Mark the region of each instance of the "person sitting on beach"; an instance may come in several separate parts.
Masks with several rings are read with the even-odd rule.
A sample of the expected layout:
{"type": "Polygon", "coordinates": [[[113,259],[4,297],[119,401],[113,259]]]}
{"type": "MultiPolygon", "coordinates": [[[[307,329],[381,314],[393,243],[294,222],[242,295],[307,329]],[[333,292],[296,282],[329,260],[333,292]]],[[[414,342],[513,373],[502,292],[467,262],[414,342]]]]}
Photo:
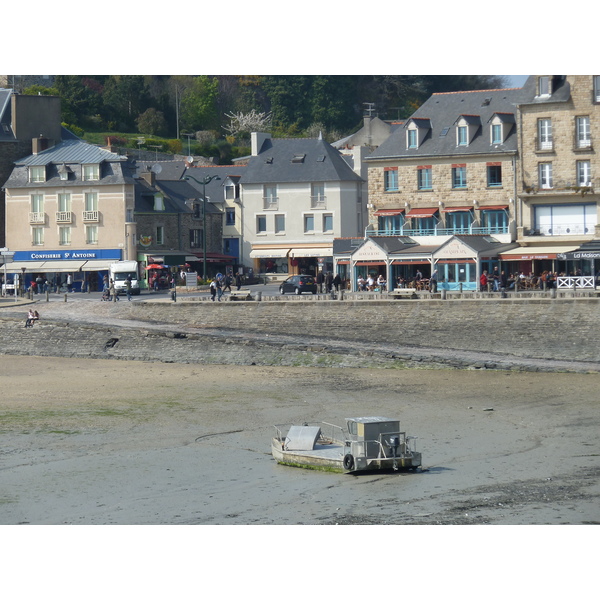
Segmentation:
{"type": "Polygon", "coordinates": [[[35,319],[35,315],[33,310],[31,309],[30,309],[26,320],[25,327],[32,327],[35,319]]]}

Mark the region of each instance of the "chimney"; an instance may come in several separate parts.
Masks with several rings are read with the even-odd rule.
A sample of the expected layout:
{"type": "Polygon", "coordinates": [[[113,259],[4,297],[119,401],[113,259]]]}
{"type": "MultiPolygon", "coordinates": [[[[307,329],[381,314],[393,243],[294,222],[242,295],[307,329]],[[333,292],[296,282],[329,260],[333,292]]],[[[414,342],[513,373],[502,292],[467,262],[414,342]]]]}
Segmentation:
{"type": "Polygon", "coordinates": [[[32,153],[37,154],[47,149],[53,145],[50,140],[46,138],[41,134],[36,138],[32,138],[32,153]]]}
{"type": "Polygon", "coordinates": [[[271,133],[255,132],[251,132],[251,156],[257,156],[262,148],[263,144],[267,139],[271,139],[271,133]]]}
{"type": "Polygon", "coordinates": [[[151,171],[145,171],[141,173],[142,180],[143,178],[149,185],[154,186],[155,182],[155,172],[151,171]]]}

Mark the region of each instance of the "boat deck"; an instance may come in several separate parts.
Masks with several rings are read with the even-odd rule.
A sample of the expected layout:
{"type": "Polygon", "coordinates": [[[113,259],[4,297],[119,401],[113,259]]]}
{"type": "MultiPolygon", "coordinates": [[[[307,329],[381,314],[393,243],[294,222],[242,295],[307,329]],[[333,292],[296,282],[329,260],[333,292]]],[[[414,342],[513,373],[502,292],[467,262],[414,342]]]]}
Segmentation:
{"type": "Polygon", "coordinates": [[[311,457],[328,460],[338,460],[342,462],[344,454],[344,446],[340,445],[331,444],[321,445],[316,443],[314,448],[310,450],[298,450],[288,451],[288,453],[308,458],[311,457]]]}

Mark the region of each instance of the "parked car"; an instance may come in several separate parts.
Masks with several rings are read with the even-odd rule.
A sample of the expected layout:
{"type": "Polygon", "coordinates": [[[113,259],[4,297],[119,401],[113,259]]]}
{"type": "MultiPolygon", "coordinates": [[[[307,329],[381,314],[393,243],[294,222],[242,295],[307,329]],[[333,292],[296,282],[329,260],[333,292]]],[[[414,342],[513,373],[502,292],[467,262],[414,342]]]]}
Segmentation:
{"type": "Polygon", "coordinates": [[[313,294],[317,294],[317,286],[315,280],[312,276],[302,275],[297,275],[287,278],[280,286],[280,293],[284,294],[287,292],[298,295],[304,292],[310,292],[313,294]]]}

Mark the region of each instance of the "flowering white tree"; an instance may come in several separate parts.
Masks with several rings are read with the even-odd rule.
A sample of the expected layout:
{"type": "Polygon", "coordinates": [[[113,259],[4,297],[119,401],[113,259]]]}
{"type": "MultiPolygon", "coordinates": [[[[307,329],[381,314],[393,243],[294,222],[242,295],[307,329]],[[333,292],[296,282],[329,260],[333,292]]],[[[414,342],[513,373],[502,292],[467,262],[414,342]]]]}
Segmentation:
{"type": "Polygon", "coordinates": [[[271,126],[272,113],[260,113],[253,109],[247,113],[238,112],[224,115],[230,119],[229,124],[222,127],[228,134],[235,136],[243,136],[248,135],[252,132],[260,131],[264,132],[269,130],[271,126]]]}

